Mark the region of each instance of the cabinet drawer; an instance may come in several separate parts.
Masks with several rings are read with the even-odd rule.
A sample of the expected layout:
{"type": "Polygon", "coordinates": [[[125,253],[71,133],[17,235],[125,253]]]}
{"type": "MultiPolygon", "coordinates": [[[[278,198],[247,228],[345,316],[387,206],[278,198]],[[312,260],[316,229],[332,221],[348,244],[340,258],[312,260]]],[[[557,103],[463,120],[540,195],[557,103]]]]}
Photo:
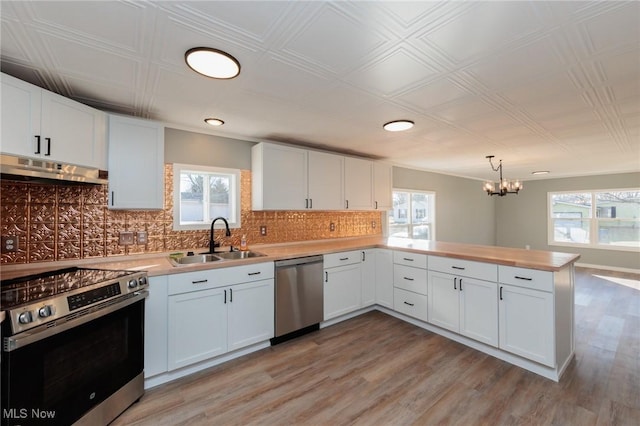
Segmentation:
{"type": "Polygon", "coordinates": [[[501,283],[514,285],[520,287],[551,292],[553,292],[553,272],[522,268],[499,265],[498,269],[499,281],[501,283]]]}
{"type": "Polygon", "coordinates": [[[394,288],[394,310],[407,315],[421,320],[426,322],[428,320],[427,311],[427,296],[425,295],[418,294],[398,288],[394,288]]]}
{"type": "Polygon", "coordinates": [[[410,267],[396,264],[394,267],[394,287],[403,289],[417,293],[427,295],[427,270],[419,268],[410,267]]]}
{"type": "Polygon", "coordinates": [[[265,262],[254,264],[191,272],[169,275],[169,295],[179,294],[188,292],[209,289],[223,286],[274,278],[274,266],[273,262],[265,262]]]}
{"type": "Polygon", "coordinates": [[[324,254],[324,268],[329,268],[346,265],[358,263],[362,261],[362,250],[356,250],[338,253],[324,254]]]}
{"type": "Polygon", "coordinates": [[[473,278],[481,279],[487,281],[497,281],[498,277],[498,265],[487,263],[472,261],[436,256],[431,256],[429,263],[429,269],[431,270],[473,278]]]}
{"type": "Polygon", "coordinates": [[[418,268],[427,268],[427,255],[408,252],[398,251],[394,251],[394,263],[418,268]]]}

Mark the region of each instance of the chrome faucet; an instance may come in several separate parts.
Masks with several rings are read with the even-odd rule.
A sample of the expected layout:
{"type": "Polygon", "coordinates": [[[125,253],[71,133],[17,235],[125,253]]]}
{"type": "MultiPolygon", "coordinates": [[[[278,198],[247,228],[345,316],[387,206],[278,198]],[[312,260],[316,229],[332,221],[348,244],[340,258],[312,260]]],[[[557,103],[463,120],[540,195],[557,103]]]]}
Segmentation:
{"type": "Polygon", "coordinates": [[[217,220],[221,220],[224,222],[226,230],[225,234],[226,238],[231,236],[231,234],[228,223],[226,219],[222,217],[218,217],[214,219],[213,220],[211,224],[211,228],[209,244],[209,251],[210,253],[214,253],[216,247],[220,247],[220,243],[216,243],[214,240],[214,227],[215,223],[217,220]]]}

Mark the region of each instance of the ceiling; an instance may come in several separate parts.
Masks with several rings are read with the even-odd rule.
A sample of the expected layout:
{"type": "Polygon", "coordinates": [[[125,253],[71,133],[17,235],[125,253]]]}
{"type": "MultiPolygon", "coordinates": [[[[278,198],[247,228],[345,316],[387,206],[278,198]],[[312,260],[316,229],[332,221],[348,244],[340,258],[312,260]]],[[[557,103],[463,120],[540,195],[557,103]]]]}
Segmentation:
{"type": "Polygon", "coordinates": [[[523,1],[519,2],[432,2],[424,1],[330,2],[314,1],[84,2],[23,1],[1,3],[1,71],[101,109],[164,121],[172,127],[252,141],[267,140],[306,144],[385,159],[399,165],[478,179],[497,179],[484,156],[491,155],[504,160],[504,177],[531,180],[533,171],[550,170],[544,178],[640,171],[640,2],[523,1]],[[194,73],[185,65],[184,51],[197,46],[213,47],[231,53],[242,65],[241,75],[231,80],[213,80],[194,73]],[[413,119],[416,127],[406,132],[389,133],[382,129],[383,123],[397,119],[413,119]],[[223,119],[226,125],[215,129],[202,121],[208,116],[223,119]]]}

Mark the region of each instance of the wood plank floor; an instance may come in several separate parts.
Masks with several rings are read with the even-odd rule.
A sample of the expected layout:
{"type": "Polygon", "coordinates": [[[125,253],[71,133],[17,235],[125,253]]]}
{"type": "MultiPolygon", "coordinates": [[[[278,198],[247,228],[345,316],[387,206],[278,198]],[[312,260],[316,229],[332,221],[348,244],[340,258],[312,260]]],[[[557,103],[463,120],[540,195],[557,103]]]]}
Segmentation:
{"type": "Polygon", "coordinates": [[[393,425],[416,424],[502,425],[519,424],[546,425],[640,425],[640,276],[579,269],[576,275],[576,356],[560,382],[556,383],[379,312],[371,312],[300,338],[247,356],[147,391],[144,397],[114,421],[113,425],[288,425],[393,425]]]}

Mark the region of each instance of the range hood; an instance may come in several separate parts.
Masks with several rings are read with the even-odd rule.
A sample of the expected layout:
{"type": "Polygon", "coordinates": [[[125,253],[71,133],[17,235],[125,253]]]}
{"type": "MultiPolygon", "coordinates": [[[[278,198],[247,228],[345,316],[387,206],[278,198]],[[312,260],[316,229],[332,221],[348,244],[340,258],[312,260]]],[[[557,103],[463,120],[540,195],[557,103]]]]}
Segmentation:
{"type": "Polygon", "coordinates": [[[108,184],[107,171],[100,170],[96,168],[90,168],[19,156],[2,154],[0,157],[0,171],[2,179],[40,182],[64,184],[108,184]]]}

